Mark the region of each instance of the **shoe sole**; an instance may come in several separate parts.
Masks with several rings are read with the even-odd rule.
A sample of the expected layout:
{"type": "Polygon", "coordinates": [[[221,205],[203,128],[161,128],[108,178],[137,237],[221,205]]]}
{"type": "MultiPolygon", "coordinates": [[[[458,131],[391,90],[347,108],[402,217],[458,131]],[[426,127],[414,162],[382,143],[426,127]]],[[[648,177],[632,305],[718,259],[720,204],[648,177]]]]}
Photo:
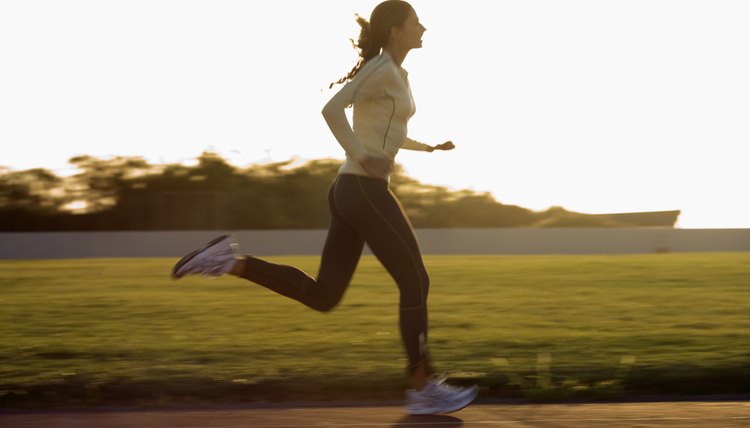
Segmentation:
{"type": "Polygon", "coordinates": [[[444,410],[436,409],[435,411],[427,412],[408,412],[409,415],[416,416],[421,416],[436,415],[452,413],[459,411],[467,407],[475,401],[478,396],[478,393],[475,393],[473,397],[461,406],[451,410],[444,410]]]}
{"type": "Polygon", "coordinates": [[[183,275],[178,275],[177,272],[186,264],[190,261],[197,255],[202,252],[214,245],[229,237],[229,235],[223,235],[216,238],[209,242],[205,246],[190,253],[181,258],[175,265],[172,270],[171,275],[173,279],[179,279],[185,276],[183,275]]]}

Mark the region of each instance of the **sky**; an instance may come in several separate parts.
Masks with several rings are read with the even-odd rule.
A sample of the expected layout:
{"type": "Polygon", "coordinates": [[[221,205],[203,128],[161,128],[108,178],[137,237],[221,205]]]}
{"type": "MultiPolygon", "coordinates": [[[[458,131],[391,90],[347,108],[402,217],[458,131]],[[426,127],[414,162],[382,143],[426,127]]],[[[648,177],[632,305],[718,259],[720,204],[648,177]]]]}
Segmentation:
{"type": "MultiPolygon", "coordinates": [[[[750,2],[743,0],[515,0],[410,1],[426,28],[421,49],[411,51],[402,65],[408,72],[418,111],[409,124],[409,137],[432,145],[452,140],[457,148],[451,152],[400,152],[396,159],[410,175],[424,183],[491,193],[500,202],[542,211],[554,205],[589,214],[681,209],[678,228],[750,228],[749,168],[744,149],[750,142],[750,24],[750,2]]],[[[64,1],[2,0],[0,4],[0,165],[16,170],[43,167],[64,175],[74,172],[66,160],[81,153],[98,157],[141,156],[154,163],[189,163],[206,150],[217,152],[237,166],[292,159],[344,158],[344,153],[328,129],[319,111],[340,86],[327,87],[354,66],[358,56],[348,40],[358,35],[354,13],[368,17],[378,0],[207,1],[183,0],[68,0],[64,1]]]]}

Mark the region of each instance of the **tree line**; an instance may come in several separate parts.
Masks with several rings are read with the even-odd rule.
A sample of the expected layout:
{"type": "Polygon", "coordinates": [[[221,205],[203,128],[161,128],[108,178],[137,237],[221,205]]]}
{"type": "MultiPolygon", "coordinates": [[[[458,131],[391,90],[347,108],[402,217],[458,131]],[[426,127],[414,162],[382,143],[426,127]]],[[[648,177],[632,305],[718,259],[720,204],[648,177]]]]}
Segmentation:
{"type": "MultiPolygon", "coordinates": [[[[327,200],[328,190],[342,162],[338,160],[328,159],[312,160],[297,166],[294,160],[254,165],[244,168],[234,166],[215,153],[204,152],[193,167],[180,164],[152,165],[140,157],[120,157],[101,159],[89,156],[74,157],[69,161],[79,172],[67,177],[61,177],[48,170],[39,168],[19,171],[0,170],[0,231],[164,230],[320,229],[328,227],[329,215],[327,200]]],[[[444,187],[421,183],[410,177],[397,164],[389,187],[398,197],[415,228],[566,227],[613,227],[653,225],[674,226],[680,211],[621,215],[591,215],[572,212],[559,207],[536,211],[496,201],[491,194],[467,190],[451,191],[444,187]]]]}

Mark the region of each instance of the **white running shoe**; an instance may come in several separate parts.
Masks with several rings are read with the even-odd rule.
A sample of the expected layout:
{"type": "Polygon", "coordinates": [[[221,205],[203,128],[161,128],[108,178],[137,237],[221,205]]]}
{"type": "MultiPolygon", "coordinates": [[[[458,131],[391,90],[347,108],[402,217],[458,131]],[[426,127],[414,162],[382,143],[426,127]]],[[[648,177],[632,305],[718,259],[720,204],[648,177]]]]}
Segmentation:
{"type": "Polygon", "coordinates": [[[202,248],[194,251],[180,259],[174,266],[171,274],[173,279],[178,279],[191,274],[201,274],[212,277],[216,277],[231,271],[236,260],[241,258],[239,251],[239,246],[235,240],[231,235],[223,235],[208,243],[202,248]]]}
{"type": "Polygon", "coordinates": [[[461,387],[451,386],[445,383],[445,378],[440,379],[430,379],[422,390],[418,391],[412,390],[407,390],[407,412],[412,415],[429,415],[449,413],[460,410],[469,405],[478,395],[478,386],[466,387],[461,387]]]}

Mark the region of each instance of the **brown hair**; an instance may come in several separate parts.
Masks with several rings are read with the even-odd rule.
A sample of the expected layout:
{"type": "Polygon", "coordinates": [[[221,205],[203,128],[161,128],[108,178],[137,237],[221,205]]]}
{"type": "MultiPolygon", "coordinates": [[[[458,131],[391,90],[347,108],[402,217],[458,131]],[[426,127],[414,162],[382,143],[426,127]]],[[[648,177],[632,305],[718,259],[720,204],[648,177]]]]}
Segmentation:
{"type": "Polygon", "coordinates": [[[356,21],[360,25],[361,29],[359,37],[356,43],[350,39],[354,48],[359,50],[359,60],[353,69],[344,77],[329,85],[329,90],[335,84],[340,84],[352,79],[361,69],[367,61],[378,55],[387,42],[393,27],[401,27],[410,14],[413,10],[412,6],[407,2],[402,0],[386,0],[376,6],[371,14],[369,22],[359,15],[356,15],[356,21]]]}

